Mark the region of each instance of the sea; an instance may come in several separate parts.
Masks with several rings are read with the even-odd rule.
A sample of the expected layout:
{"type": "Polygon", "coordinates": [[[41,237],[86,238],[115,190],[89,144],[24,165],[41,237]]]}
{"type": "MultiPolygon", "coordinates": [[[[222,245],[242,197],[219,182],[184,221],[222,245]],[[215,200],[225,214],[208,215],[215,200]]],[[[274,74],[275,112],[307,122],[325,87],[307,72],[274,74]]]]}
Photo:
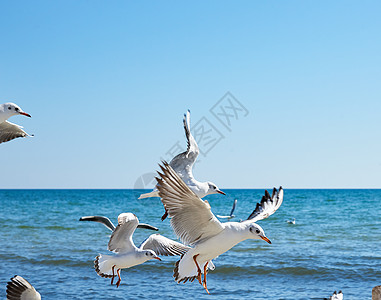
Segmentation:
{"type": "MultiPolygon", "coordinates": [[[[80,217],[90,215],[108,216],[115,224],[119,213],[132,212],[144,223],[148,223],[159,228],[159,233],[169,238],[176,239],[168,220],[160,221],[164,210],[159,198],[137,199],[139,195],[149,190],[0,190],[0,299],[6,299],[6,284],[12,276],[19,275],[28,280],[40,293],[43,299],[264,299],[322,299],[331,295],[335,291],[342,290],[345,299],[371,299],[371,291],[374,286],[381,285],[381,190],[373,189],[286,189],[282,205],[276,213],[264,220],[257,221],[273,244],[258,240],[245,240],[213,261],[217,269],[208,273],[209,296],[197,281],[177,284],[172,277],[174,264],[179,257],[162,257],[162,261],[152,260],[121,272],[122,280],[119,288],[110,284],[110,279],[99,277],[94,269],[94,259],[99,253],[108,254],[107,246],[111,232],[101,224],[90,222],[79,222],[80,217]],[[295,218],[295,224],[290,224],[285,221],[295,218]]],[[[211,195],[206,197],[215,214],[229,215],[234,199],[238,200],[232,221],[246,220],[264,193],[264,189],[230,189],[225,191],[227,195],[211,195]]],[[[153,232],[146,229],[137,229],[133,237],[137,246],[153,232]]]]}

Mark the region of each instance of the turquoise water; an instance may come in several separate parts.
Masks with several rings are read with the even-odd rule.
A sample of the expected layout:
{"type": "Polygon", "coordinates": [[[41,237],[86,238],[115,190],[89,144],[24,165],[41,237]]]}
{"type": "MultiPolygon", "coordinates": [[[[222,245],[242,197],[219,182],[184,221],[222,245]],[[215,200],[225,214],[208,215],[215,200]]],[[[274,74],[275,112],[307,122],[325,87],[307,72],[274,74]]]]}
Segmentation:
{"type": "MultiPolygon", "coordinates": [[[[14,275],[21,275],[31,282],[45,299],[151,299],[160,296],[169,299],[185,298],[210,299],[320,299],[330,296],[334,290],[342,290],[346,299],[371,299],[371,289],[381,283],[381,190],[286,190],[282,206],[272,217],[258,222],[272,241],[271,245],[259,240],[248,240],[241,243],[214,261],[216,269],[208,274],[209,297],[198,283],[177,284],[172,277],[173,266],[177,257],[164,257],[162,262],[154,260],[133,268],[122,270],[122,282],[119,288],[110,285],[110,280],[98,276],[93,267],[94,257],[99,253],[107,254],[107,245],[110,233],[102,224],[77,221],[83,215],[106,215],[115,223],[119,212],[134,212],[141,222],[149,223],[159,228],[161,234],[174,239],[168,220],[161,222],[160,218],[164,210],[158,198],[137,200],[137,195],[145,191],[123,190],[0,190],[0,286],[0,298],[4,299],[6,282],[14,275]],[[287,224],[284,220],[296,218],[296,225],[287,224]]],[[[228,196],[214,195],[207,197],[215,214],[229,214],[234,197],[238,199],[235,220],[246,219],[265,190],[225,190],[228,196]]],[[[139,228],[135,233],[134,240],[137,245],[153,232],[139,228]]]]}

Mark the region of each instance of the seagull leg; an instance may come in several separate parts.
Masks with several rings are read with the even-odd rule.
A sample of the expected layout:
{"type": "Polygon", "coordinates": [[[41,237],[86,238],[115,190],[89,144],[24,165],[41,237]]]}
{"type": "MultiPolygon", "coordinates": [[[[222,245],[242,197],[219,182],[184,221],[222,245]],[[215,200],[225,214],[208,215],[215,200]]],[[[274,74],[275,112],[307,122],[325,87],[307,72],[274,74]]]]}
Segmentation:
{"type": "Polygon", "coordinates": [[[199,256],[199,254],[196,255],[195,256],[194,254],[193,259],[196,265],[198,272],[198,273],[197,277],[200,284],[202,284],[201,279],[201,270],[196,260],[197,256],[199,256]]]}
{"type": "Polygon", "coordinates": [[[117,274],[119,279],[118,280],[116,284],[118,288],[119,286],[121,281],[120,272],[121,269],[119,269],[121,268],[117,269],[117,274]]]}
{"type": "Polygon", "coordinates": [[[112,276],[111,285],[113,285],[113,283],[115,276],[114,272],[115,264],[112,268],[112,276]]]}
{"type": "Polygon", "coordinates": [[[209,262],[206,262],[205,266],[204,267],[204,275],[203,286],[207,293],[210,294],[207,288],[206,279],[207,271],[207,267],[209,262]]]}

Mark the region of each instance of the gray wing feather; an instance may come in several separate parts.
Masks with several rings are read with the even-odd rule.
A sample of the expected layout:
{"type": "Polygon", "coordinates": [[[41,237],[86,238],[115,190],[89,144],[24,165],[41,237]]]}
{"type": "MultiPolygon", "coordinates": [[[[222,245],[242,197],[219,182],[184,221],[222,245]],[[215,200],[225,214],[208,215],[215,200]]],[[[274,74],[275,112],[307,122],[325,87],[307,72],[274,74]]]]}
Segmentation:
{"type": "Polygon", "coordinates": [[[132,237],[133,234],[138,225],[138,218],[134,214],[130,213],[123,213],[118,216],[118,224],[111,236],[108,245],[108,250],[116,252],[125,252],[130,250],[136,247],[133,242],[132,237]]]}
{"type": "Polygon", "coordinates": [[[182,178],[186,181],[190,178],[193,178],[192,168],[199,154],[199,149],[197,143],[194,138],[190,131],[190,111],[188,110],[183,119],[184,128],[187,140],[187,150],[179,154],[172,159],[169,164],[174,170],[182,178]]]}
{"type": "Polygon", "coordinates": [[[261,202],[257,203],[256,207],[252,213],[250,215],[246,221],[250,220],[250,222],[255,222],[266,218],[273,214],[281,205],[283,201],[283,196],[284,192],[282,187],[280,187],[278,191],[275,187],[273,190],[272,196],[271,197],[267,190],[266,189],[265,194],[262,198],[261,202]]]}
{"type": "Polygon", "coordinates": [[[181,240],[184,244],[189,245],[193,244],[202,239],[210,237],[219,233],[223,230],[223,226],[214,215],[211,211],[211,208],[207,201],[202,200],[193,192],[167,163],[163,162],[164,167],[160,166],[163,173],[158,172],[161,178],[156,178],[157,182],[158,182],[157,187],[159,191],[159,195],[171,221],[171,225],[175,233],[181,240]]]}
{"type": "Polygon", "coordinates": [[[112,231],[114,231],[116,227],[115,226],[111,221],[109,218],[102,216],[84,216],[79,219],[79,221],[91,221],[100,223],[104,225],[109,229],[112,231]]]}
{"type": "Polygon", "coordinates": [[[7,121],[0,123],[0,143],[7,142],[16,138],[30,136],[24,130],[23,131],[21,126],[12,123],[7,121]]]}
{"type": "Polygon", "coordinates": [[[36,291],[34,287],[26,280],[22,277],[17,275],[13,277],[12,277],[10,281],[7,283],[7,289],[6,291],[7,295],[7,299],[12,300],[28,299],[31,300],[40,300],[41,298],[40,294],[36,291]]]}
{"type": "Polygon", "coordinates": [[[190,248],[178,242],[174,241],[159,234],[152,234],[144,241],[142,243],[139,247],[140,249],[147,250],[153,250],[157,255],[172,256],[181,255],[187,252],[190,248]]]}

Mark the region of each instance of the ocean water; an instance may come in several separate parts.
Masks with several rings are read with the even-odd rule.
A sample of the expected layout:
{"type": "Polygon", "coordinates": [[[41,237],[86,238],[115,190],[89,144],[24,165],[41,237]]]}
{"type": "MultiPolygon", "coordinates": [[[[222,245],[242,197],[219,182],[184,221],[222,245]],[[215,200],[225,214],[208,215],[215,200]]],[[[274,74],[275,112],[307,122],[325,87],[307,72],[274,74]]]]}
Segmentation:
{"type": "MultiPolygon", "coordinates": [[[[93,266],[94,257],[100,253],[106,254],[110,231],[99,223],[79,222],[79,217],[87,215],[105,215],[115,223],[119,212],[134,212],[141,222],[149,223],[159,228],[159,233],[171,238],[175,238],[168,221],[161,222],[160,218],[164,210],[159,198],[137,200],[137,196],[144,191],[126,190],[0,190],[0,298],[5,299],[6,282],[16,274],[24,277],[34,285],[44,299],[150,299],[162,297],[169,299],[321,299],[332,294],[334,290],[342,290],[346,299],[371,299],[371,288],[381,284],[381,190],[286,190],[283,204],[277,212],[267,219],[258,222],[264,229],[272,244],[259,240],[248,240],[241,243],[215,260],[216,269],[208,273],[209,296],[198,282],[178,284],[172,278],[173,266],[178,257],[164,257],[162,262],[154,260],[121,272],[122,282],[119,288],[110,285],[110,280],[97,276],[93,266]],[[286,224],[286,219],[296,218],[296,225],[286,224]]],[[[229,214],[234,197],[238,199],[235,220],[246,219],[262,196],[265,190],[225,190],[228,196],[212,195],[207,197],[215,214],[229,214]]],[[[137,229],[133,238],[137,245],[153,232],[145,229],[137,229]]]]}

